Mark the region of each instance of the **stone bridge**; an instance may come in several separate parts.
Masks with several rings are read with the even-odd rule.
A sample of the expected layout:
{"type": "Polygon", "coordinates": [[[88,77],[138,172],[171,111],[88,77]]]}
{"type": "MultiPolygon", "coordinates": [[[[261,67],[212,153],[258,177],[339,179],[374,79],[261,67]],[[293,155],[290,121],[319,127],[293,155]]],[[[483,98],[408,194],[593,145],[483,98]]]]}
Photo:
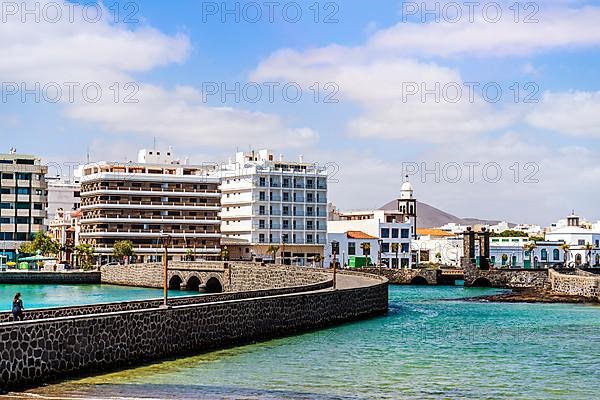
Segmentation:
{"type": "Polygon", "coordinates": [[[388,279],[389,282],[393,284],[410,285],[443,285],[447,284],[454,285],[455,280],[463,280],[463,269],[454,269],[450,270],[440,269],[421,268],[413,269],[367,268],[362,268],[360,271],[376,275],[380,274],[388,279]]]}
{"type": "Polygon", "coordinates": [[[215,268],[189,267],[185,268],[179,267],[175,269],[170,268],[168,271],[168,283],[169,289],[174,290],[201,291],[200,290],[210,293],[219,293],[229,289],[230,285],[229,278],[229,269],[221,268],[215,268]]]}
{"type": "Polygon", "coordinates": [[[548,284],[548,269],[491,269],[487,270],[479,269],[470,264],[464,266],[465,275],[464,280],[465,286],[482,287],[511,288],[537,288],[539,289],[546,288],[548,284]]]}

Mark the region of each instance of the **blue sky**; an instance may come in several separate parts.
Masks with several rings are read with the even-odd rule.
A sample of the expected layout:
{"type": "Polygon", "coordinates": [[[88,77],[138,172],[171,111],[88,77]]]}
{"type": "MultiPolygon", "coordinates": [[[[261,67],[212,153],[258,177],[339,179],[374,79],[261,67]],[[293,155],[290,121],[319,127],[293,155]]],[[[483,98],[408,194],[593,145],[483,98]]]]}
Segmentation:
{"type": "MultiPolygon", "coordinates": [[[[231,14],[221,21],[222,2],[179,1],[175,3],[140,1],[137,10],[119,3],[121,18],[133,10],[138,23],[114,23],[112,11],[103,7],[103,19],[91,23],[78,7],[71,22],[65,16],[53,24],[46,20],[21,22],[21,15],[1,15],[7,21],[0,25],[0,73],[5,93],[7,83],[36,85],[97,82],[104,92],[97,104],[86,100],[78,90],[72,103],[64,96],[56,103],[11,94],[0,106],[0,130],[5,147],[42,156],[46,161],[58,164],[85,160],[88,147],[92,159],[133,159],[138,148],[151,146],[155,136],[160,146],[172,145],[181,157],[189,156],[194,162],[225,161],[237,148],[270,147],[292,159],[303,153],[305,159],[335,165],[337,182],[330,185],[330,199],[343,209],[377,207],[397,195],[405,169],[418,166],[420,171],[409,170],[419,199],[457,215],[546,224],[561,218],[572,209],[594,222],[600,218],[594,199],[600,179],[596,158],[600,135],[600,29],[600,3],[588,1],[550,0],[537,3],[536,23],[515,22],[510,0],[492,3],[503,11],[503,17],[493,24],[477,9],[471,22],[465,15],[455,23],[420,19],[422,8],[405,20],[406,2],[385,0],[374,3],[356,1],[316,2],[297,2],[303,14],[298,23],[286,22],[282,10],[293,2],[278,2],[273,23],[268,20],[265,2],[226,2],[229,9],[240,8],[239,24],[231,14]],[[501,100],[491,104],[478,89],[472,102],[465,93],[458,101],[402,95],[409,85],[458,85],[465,91],[464,82],[493,83],[503,90],[501,100]],[[224,103],[218,94],[203,99],[203,91],[212,82],[231,87],[279,82],[274,101],[269,103],[265,91],[259,101],[234,101],[230,94],[224,103]],[[316,82],[326,95],[325,84],[335,83],[337,103],[314,102],[311,89],[316,82]],[[284,100],[280,88],[290,83],[302,87],[302,99],[296,104],[284,100]],[[241,9],[256,4],[264,14],[258,23],[245,22],[241,9]],[[124,103],[125,84],[135,82],[137,104],[124,103]],[[532,85],[538,90],[533,104],[522,102],[532,85]],[[120,89],[119,101],[110,101],[115,82],[120,89]],[[324,17],[332,12],[336,23],[323,23],[324,17]],[[520,89],[519,102],[513,98],[515,82],[520,89]],[[319,22],[314,21],[314,4],[320,9],[319,22]],[[217,15],[202,14],[216,5],[217,15]],[[423,168],[438,173],[421,174],[423,168]],[[503,177],[493,179],[499,169],[503,177]]],[[[440,10],[451,2],[440,1],[440,10]]],[[[426,1],[431,9],[437,2],[426,1]]]]}

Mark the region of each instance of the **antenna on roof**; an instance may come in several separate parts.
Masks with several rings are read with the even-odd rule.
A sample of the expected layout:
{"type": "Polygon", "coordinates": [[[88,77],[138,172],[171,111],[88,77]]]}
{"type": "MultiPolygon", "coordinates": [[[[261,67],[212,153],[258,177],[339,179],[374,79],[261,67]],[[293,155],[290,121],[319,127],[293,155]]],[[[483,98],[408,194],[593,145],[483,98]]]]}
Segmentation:
{"type": "Polygon", "coordinates": [[[87,147],[86,156],[86,160],[87,160],[86,164],[89,164],[90,162],[90,155],[89,144],[87,147]]]}

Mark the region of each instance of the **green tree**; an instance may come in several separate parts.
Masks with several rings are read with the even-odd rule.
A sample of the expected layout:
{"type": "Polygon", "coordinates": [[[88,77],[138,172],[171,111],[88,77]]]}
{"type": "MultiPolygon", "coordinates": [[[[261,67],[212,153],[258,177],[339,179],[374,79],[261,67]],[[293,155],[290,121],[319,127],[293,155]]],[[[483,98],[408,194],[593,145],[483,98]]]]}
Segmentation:
{"type": "Polygon", "coordinates": [[[396,265],[397,269],[398,268],[400,267],[399,256],[400,244],[398,243],[392,243],[391,246],[392,251],[395,253],[396,265]]]}
{"type": "Polygon", "coordinates": [[[193,261],[194,259],[194,253],[193,249],[189,249],[189,247],[186,251],[186,261],[193,261]]]}
{"type": "Polygon", "coordinates": [[[113,248],[113,255],[118,258],[125,260],[125,258],[130,257],[135,255],[133,248],[133,242],[129,240],[124,240],[122,241],[118,241],[114,243],[113,248]]]}
{"type": "Polygon", "coordinates": [[[585,251],[586,249],[586,263],[589,267],[591,265],[592,251],[594,248],[594,247],[591,243],[586,243],[584,246],[585,251]]]}
{"type": "Polygon", "coordinates": [[[568,261],[570,253],[570,245],[565,243],[560,246],[561,250],[563,250],[564,254],[564,266],[567,267],[568,265],[568,261]]]}
{"type": "Polygon", "coordinates": [[[94,248],[88,244],[81,244],[74,247],[74,251],[77,261],[78,266],[83,269],[87,270],[92,268],[92,262],[95,252],[94,248]]]}
{"type": "Polygon", "coordinates": [[[270,245],[267,250],[266,253],[268,254],[272,254],[274,263],[276,262],[276,257],[277,253],[279,250],[279,246],[275,245],[270,245]]]}
{"type": "Polygon", "coordinates": [[[442,256],[440,252],[436,252],[435,256],[438,263],[441,263],[442,256]]]}
{"type": "Polygon", "coordinates": [[[501,258],[502,260],[502,264],[503,266],[506,265],[507,262],[509,257],[507,254],[502,254],[501,258]]]}
{"type": "Polygon", "coordinates": [[[537,246],[536,243],[532,242],[528,242],[530,243],[526,243],[523,248],[527,252],[529,252],[530,267],[533,268],[535,268],[534,261],[534,251],[537,246]]]}
{"type": "Polygon", "coordinates": [[[222,261],[228,261],[230,256],[230,252],[228,248],[226,247],[225,247],[221,249],[220,256],[222,261]]]}
{"type": "Polygon", "coordinates": [[[495,232],[492,232],[491,235],[493,237],[528,237],[528,234],[522,231],[516,230],[510,230],[510,229],[499,233],[495,232]]]}
{"type": "Polygon", "coordinates": [[[19,252],[23,254],[32,255],[39,253],[45,256],[52,256],[57,255],[60,249],[60,245],[47,234],[39,230],[35,235],[32,241],[25,243],[19,247],[19,252]]]}

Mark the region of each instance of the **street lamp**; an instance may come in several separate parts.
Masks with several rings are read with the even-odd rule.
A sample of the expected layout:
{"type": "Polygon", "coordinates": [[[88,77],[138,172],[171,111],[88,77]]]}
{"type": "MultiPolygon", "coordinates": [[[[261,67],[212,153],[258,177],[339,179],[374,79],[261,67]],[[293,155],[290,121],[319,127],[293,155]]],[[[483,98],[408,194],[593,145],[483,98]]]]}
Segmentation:
{"type": "Polygon", "coordinates": [[[164,300],[163,307],[168,307],[168,249],[171,244],[172,238],[169,234],[161,233],[160,238],[162,244],[164,249],[163,260],[163,280],[164,300]]]}
{"type": "Polygon", "coordinates": [[[339,242],[337,241],[332,241],[331,244],[332,248],[333,260],[333,289],[337,288],[336,287],[336,279],[337,265],[336,256],[338,252],[339,254],[339,242]]]}

